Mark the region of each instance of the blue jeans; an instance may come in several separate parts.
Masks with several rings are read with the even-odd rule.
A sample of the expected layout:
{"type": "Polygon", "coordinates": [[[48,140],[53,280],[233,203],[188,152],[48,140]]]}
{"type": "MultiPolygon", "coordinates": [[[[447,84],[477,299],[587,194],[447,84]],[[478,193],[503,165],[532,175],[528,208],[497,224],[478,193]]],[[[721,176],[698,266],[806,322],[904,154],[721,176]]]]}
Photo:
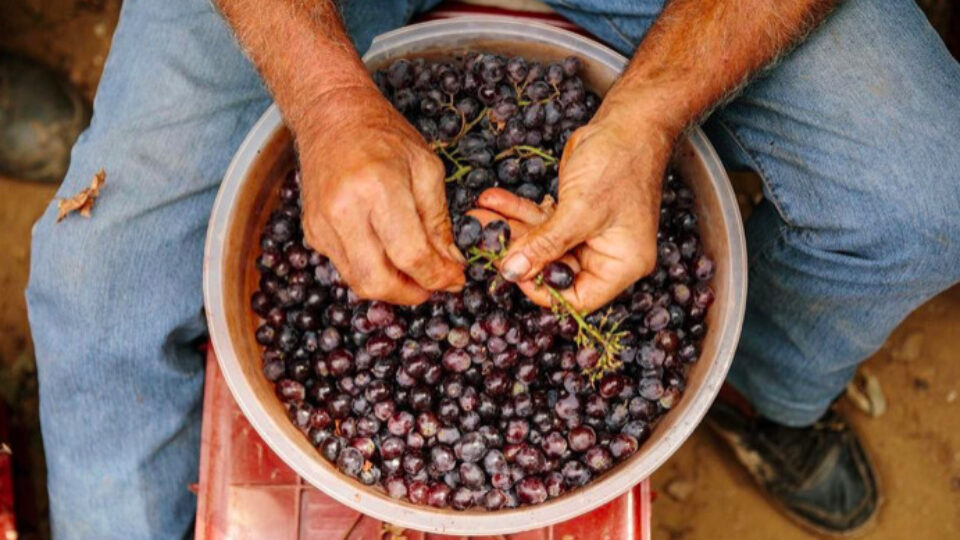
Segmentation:
{"type": "MultiPolygon", "coordinates": [[[[253,68],[242,54],[226,26],[207,0],[126,1],[98,91],[92,124],[77,142],[59,196],[67,196],[88,185],[95,171],[105,168],[108,180],[91,219],[71,218],[58,225],[53,204],[35,226],[28,303],[37,355],[53,529],[59,538],[174,538],[189,532],[196,500],[186,486],[196,481],[204,365],[196,343],[204,337],[201,290],[202,246],[207,219],[221,176],[240,141],[271,100],[253,68]]],[[[747,223],[750,270],[748,308],[742,342],[729,379],[767,417],[791,425],[811,424],[843,389],[859,362],[875,351],[907,313],[960,278],[960,70],[912,0],[847,0],[805,43],[751,83],[739,98],[712,115],[706,127],[728,166],[754,169],[762,175],[766,198],[747,223]]],[[[662,1],[553,0],[557,10],[627,55],[661,9],[662,1]]],[[[346,2],[345,21],[361,51],[374,35],[399,26],[433,1],[346,2]]]]}

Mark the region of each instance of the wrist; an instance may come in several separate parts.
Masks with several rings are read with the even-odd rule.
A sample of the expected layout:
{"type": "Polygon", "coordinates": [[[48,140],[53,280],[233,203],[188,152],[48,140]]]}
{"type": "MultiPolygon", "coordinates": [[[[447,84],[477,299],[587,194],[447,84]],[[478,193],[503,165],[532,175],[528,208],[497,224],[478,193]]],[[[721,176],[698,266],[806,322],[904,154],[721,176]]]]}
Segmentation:
{"type": "Polygon", "coordinates": [[[611,87],[592,121],[622,133],[629,140],[657,138],[663,144],[671,147],[695,118],[687,109],[681,98],[677,94],[651,84],[622,80],[611,87]]]}
{"type": "Polygon", "coordinates": [[[645,148],[653,153],[668,155],[685,128],[685,123],[663,114],[661,110],[640,98],[632,98],[624,100],[622,94],[609,101],[605,100],[589,124],[614,135],[625,147],[636,148],[645,148]]]}
{"type": "Polygon", "coordinates": [[[312,141],[323,138],[324,134],[339,132],[349,123],[361,119],[366,122],[377,108],[373,105],[384,98],[372,80],[368,80],[325,87],[315,92],[309,97],[298,100],[298,110],[288,120],[288,124],[298,142],[312,141]]]}

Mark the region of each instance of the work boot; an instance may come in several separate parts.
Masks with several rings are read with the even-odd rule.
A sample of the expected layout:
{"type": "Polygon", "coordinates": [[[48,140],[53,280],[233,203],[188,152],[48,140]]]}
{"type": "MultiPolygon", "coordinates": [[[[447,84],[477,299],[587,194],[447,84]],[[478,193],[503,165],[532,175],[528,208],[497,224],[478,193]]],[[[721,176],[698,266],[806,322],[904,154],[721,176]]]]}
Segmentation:
{"type": "Polygon", "coordinates": [[[861,531],[871,522],[879,507],[881,501],[876,473],[859,439],[840,413],[832,408],[812,426],[801,428],[788,427],[761,417],[742,405],[729,401],[718,400],[707,415],[706,423],[733,451],[736,458],[778,507],[799,523],[821,534],[832,535],[850,535],[861,531]]]}
{"type": "Polygon", "coordinates": [[[44,67],[21,57],[0,52],[0,175],[17,179],[50,182],[60,182],[65,175],[72,146],[81,132],[88,124],[90,116],[89,108],[76,90],[44,67]]]}

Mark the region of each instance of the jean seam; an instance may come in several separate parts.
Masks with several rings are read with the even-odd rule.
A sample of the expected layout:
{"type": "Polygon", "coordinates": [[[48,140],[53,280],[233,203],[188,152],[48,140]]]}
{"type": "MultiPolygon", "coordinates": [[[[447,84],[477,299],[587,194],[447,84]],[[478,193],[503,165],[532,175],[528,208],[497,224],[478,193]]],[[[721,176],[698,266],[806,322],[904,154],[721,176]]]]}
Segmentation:
{"type": "Polygon", "coordinates": [[[769,199],[776,210],[782,221],[792,228],[798,228],[798,226],[789,218],[782,202],[778,197],[774,188],[774,184],[770,180],[770,176],[766,169],[757,157],[746,148],[736,130],[721,118],[714,118],[719,126],[724,129],[733,141],[750,160],[764,185],[770,195],[769,199]]]}

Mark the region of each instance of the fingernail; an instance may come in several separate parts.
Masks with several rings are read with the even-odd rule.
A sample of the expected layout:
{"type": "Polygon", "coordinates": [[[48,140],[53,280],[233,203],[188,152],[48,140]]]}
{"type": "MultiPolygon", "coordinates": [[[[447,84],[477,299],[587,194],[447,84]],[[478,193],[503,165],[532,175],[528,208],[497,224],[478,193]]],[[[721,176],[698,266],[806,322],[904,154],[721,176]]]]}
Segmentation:
{"type": "Polygon", "coordinates": [[[454,260],[462,264],[466,264],[466,259],[458,248],[453,244],[448,244],[448,252],[454,260]]]}
{"type": "Polygon", "coordinates": [[[517,254],[507,258],[501,267],[501,272],[504,278],[510,281],[516,281],[528,273],[531,268],[531,263],[525,255],[521,254],[517,254]]]}

